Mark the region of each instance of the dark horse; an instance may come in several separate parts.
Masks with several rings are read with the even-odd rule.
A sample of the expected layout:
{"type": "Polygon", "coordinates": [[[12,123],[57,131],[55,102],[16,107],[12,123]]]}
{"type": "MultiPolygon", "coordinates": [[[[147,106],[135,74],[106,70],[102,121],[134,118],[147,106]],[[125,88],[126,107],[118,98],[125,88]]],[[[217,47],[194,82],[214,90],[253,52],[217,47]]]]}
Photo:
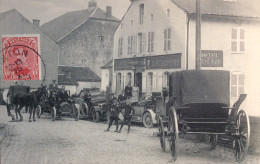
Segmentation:
{"type": "Polygon", "coordinates": [[[23,119],[23,116],[21,114],[21,110],[24,106],[28,106],[29,108],[30,114],[29,118],[29,122],[32,122],[31,117],[33,113],[33,121],[36,121],[35,116],[35,111],[37,106],[40,102],[41,98],[43,95],[47,95],[48,93],[46,86],[42,86],[35,91],[29,92],[31,93],[26,93],[19,95],[15,95],[13,99],[13,104],[17,107],[15,108],[16,116],[17,120],[18,118],[17,113],[18,113],[20,117],[20,121],[24,120],[23,119]]]}

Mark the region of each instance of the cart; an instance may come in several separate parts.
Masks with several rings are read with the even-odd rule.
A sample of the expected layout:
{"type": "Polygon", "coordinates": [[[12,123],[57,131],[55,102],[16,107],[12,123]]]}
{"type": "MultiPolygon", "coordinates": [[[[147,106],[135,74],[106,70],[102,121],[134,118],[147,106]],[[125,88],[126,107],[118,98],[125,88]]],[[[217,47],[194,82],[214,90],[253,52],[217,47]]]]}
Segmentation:
{"type": "Polygon", "coordinates": [[[229,107],[230,93],[230,74],[228,71],[216,70],[188,70],[184,71],[179,71],[171,74],[173,80],[172,87],[173,87],[172,92],[174,102],[172,106],[167,109],[168,112],[167,127],[164,127],[163,120],[159,113],[157,113],[158,117],[159,137],[162,150],[165,151],[165,145],[167,140],[170,146],[170,150],[174,160],[177,160],[178,138],[179,133],[186,134],[206,134],[210,136],[211,148],[215,148],[219,135],[224,135],[228,137],[225,139],[232,143],[236,161],[240,162],[243,161],[246,156],[248,150],[250,137],[250,125],[248,116],[245,110],[239,108],[246,97],[246,94],[241,94],[239,98],[232,107],[229,107]]]}
{"type": "MultiPolygon", "coordinates": [[[[69,98],[67,101],[61,102],[59,106],[57,106],[58,101],[59,99],[59,95],[58,97],[57,93],[53,92],[53,93],[49,95],[49,96],[42,99],[40,103],[37,107],[36,111],[37,113],[37,117],[38,115],[39,119],[44,112],[51,114],[52,121],[55,121],[57,117],[65,117],[63,116],[70,117],[74,117],[75,121],[77,121],[79,120],[80,110],[80,105],[76,104],[75,101],[69,98]]],[[[70,96],[69,91],[66,91],[68,94],[70,96]]]]}

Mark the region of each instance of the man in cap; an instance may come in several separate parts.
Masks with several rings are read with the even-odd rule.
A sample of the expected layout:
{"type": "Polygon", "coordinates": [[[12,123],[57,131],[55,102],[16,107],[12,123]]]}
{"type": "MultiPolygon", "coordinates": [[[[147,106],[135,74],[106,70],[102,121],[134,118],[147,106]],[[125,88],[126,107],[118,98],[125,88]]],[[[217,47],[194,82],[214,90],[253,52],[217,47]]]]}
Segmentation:
{"type": "Polygon", "coordinates": [[[49,86],[50,93],[51,92],[57,92],[58,90],[58,85],[56,84],[56,80],[52,80],[52,82],[49,86]]]}
{"type": "Polygon", "coordinates": [[[109,131],[110,127],[111,127],[113,122],[115,121],[116,128],[115,132],[119,131],[118,130],[118,115],[120,111],[119,104],[117,100],[115,99],[114,98],[113,103],[110,107],[110,114],[111,112],[109,124],[107,129],[105,130],[106,132],[109,131]]]}
{"type": "Polygon", "coordinates": [[[127,131],[128,135],[130,133],[130,129],[132,116],[135,112],[135,109],[130,105],[130,101],[128,98],[126,101],[126,105],[124,106],[125,110],[124,118],[123,123],[122,123],[119,131],[117,132],[120,133],[121,133],[121,131],[123,127],[124,124],[127,124],[128,126],[128,133],[127,131]]]}

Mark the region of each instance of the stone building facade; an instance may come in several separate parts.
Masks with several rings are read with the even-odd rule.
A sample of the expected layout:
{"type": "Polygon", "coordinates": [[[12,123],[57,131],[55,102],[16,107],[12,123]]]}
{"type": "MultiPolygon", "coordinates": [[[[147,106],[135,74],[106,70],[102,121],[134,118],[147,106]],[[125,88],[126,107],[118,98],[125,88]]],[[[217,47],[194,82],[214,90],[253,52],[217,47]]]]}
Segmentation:
{"type": "Polygon", "coordinates": [[[88,9],[77,11],[70,12],[52,20],[46,23],[41,26],[42,31],[43,31],[59,45],[61,52],[59,58],[59,65],[76,66],[85,66],[91,69],[100,76],[101,72],[100,67],[103,65],[111,58],[113,50],[113,35],[115,30],[119,24],[119,20],[112,16],[112,8],[109,6],[106,7],[106,11],[104,11],[98,7],[96,2],[93,0],[89,2],[88,9]]]}

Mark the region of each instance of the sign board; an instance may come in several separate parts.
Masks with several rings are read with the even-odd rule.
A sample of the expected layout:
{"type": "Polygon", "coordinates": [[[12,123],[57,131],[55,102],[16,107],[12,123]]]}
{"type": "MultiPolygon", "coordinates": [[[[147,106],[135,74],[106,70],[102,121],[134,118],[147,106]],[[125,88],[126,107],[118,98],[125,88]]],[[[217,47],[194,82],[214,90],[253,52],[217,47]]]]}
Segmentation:
{"type": "Polygon", "coordinates": [[[177,53],[179,54],[160,55],[154,56],[147,56],[146,59],[146,69],[174,69],[181,68],[181,53],[177,53]]]}
{"type": "Polygon", "coordinates": [[[201,53],[201,67],[223,67],[223,51],[217,50],[202,50],[201,53]]]}
{"type": "Polygon", "coordinates": [[[119,59],[115,59],[114,64],[114,70],[131,70],[135,69],[140,66],[144,67],[145,63],[145,58],[143,57],[136,57],[134,58],[129,58],[119,59]]]}

